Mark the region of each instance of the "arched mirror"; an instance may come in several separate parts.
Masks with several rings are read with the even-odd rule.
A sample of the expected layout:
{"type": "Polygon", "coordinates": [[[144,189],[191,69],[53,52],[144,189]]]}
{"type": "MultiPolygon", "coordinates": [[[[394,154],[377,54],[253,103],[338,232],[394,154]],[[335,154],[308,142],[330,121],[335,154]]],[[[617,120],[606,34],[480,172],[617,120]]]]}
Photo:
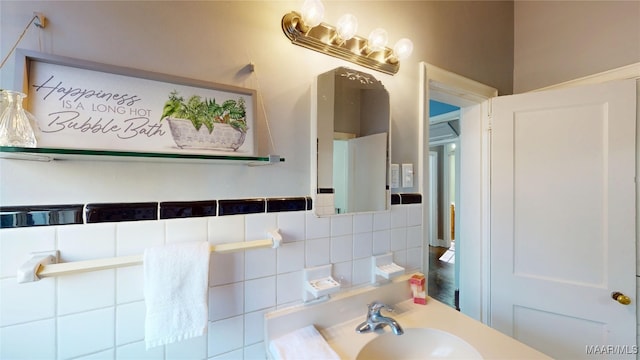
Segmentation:
{"type": "Polygon", "coordinates": [[[382,83],[369,74],[342,67],[316,76],[312,93],[312,142],[315,147],[312,152],[315,157],[312,161],[312,189],[316,194],[314,205],[316,215],[320,216],[347,213],[385,210],[389,208],[388,173],[390,141],[390,113],[389,94],[382,83]]]}

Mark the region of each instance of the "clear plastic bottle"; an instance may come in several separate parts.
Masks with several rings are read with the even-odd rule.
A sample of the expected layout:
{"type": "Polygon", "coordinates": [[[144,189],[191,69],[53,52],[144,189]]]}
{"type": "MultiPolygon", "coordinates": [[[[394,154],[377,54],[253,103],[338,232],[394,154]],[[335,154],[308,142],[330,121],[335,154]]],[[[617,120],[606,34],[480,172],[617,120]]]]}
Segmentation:
{"type": "Polygon", "coordinates": [[[3,97],[2,104],[2,111],[0,115],[0,146],[31,147],[36,147],[37,143],[34,131],[30,123],[30,118],[34,117],[23,108],[22,103],[26,95],[23,93],[15,91],[3,90],[1,97],[3,97]]]}

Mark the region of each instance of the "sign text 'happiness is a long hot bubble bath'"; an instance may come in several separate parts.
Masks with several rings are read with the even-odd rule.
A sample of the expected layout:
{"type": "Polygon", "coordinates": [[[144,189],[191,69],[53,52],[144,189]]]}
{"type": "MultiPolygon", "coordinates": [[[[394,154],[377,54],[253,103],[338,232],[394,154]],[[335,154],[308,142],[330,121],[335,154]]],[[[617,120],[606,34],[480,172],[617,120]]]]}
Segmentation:
{"type": "Polygon", "coordinates": [[[53,99],[59,101],[60,110],[49,113],[47,119],[40,124],[40,130],[45,133],[55,133],[63,131],[73,131],[82,133],[103,134],[112,134],[121,139],[132,139],[140,135],[149,137],[166,135],[163,124],[149,121],[153,113],[152,109],[136,107],[136,103],[142,100],[137,94],[117,93],[100,90],[66,86],[64,82],[55,78],[54,74],[40,84],[33,84],[35,95],[42,95],[42,100],[53,99]],[[89,112],[89,116],[82,116],[85,112],[89,112]],[[96,118],[95,114],[100,114],[96,118]]]}

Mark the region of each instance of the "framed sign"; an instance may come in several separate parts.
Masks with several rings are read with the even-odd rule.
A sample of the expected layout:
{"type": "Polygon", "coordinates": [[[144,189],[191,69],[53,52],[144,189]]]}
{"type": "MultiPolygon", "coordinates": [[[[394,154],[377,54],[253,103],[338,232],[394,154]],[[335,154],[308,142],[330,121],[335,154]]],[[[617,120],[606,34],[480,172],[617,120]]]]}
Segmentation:
{"type": "Polygon", "coordinates": [[[115,66],[22,50],[17,51],[17,84],[22,83],[23,92],[27,95],[25,106],[35,117],[38,147],[97,150],[141,151],[146,152],[254,156],[256,94],[255,90],[115,66]]]}

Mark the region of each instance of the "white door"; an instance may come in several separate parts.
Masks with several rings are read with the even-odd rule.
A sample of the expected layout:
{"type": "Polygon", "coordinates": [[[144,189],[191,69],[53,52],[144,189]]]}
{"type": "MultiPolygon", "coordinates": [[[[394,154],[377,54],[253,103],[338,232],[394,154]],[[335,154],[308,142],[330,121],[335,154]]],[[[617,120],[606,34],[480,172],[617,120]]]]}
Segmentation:
{"type": "Polygon", "coordinates": [[[351,168],[353,172],[351,187],[349,194],[353,194],[350,204],[349,211],[361,212],[362,211],[381,211],[386,209],[387,149],[387,132],[360,137],[349,140],[349,146],[353,155],[353,165],[351,168]]]}
{"type": "Polygon", "coordinates": [[[558,90],[494,98],[492,106],[491,177],[491,326],[557,359],[589,358],[589,352],[610,358],[621,353],[623,358],[635,358],[636,332],[636,270],[635,227],[636,87],[634,79],[558,90]],[[631,297],[631,305],[623,305],[613,300],[611,294],[617,290],[631,297]]]}

